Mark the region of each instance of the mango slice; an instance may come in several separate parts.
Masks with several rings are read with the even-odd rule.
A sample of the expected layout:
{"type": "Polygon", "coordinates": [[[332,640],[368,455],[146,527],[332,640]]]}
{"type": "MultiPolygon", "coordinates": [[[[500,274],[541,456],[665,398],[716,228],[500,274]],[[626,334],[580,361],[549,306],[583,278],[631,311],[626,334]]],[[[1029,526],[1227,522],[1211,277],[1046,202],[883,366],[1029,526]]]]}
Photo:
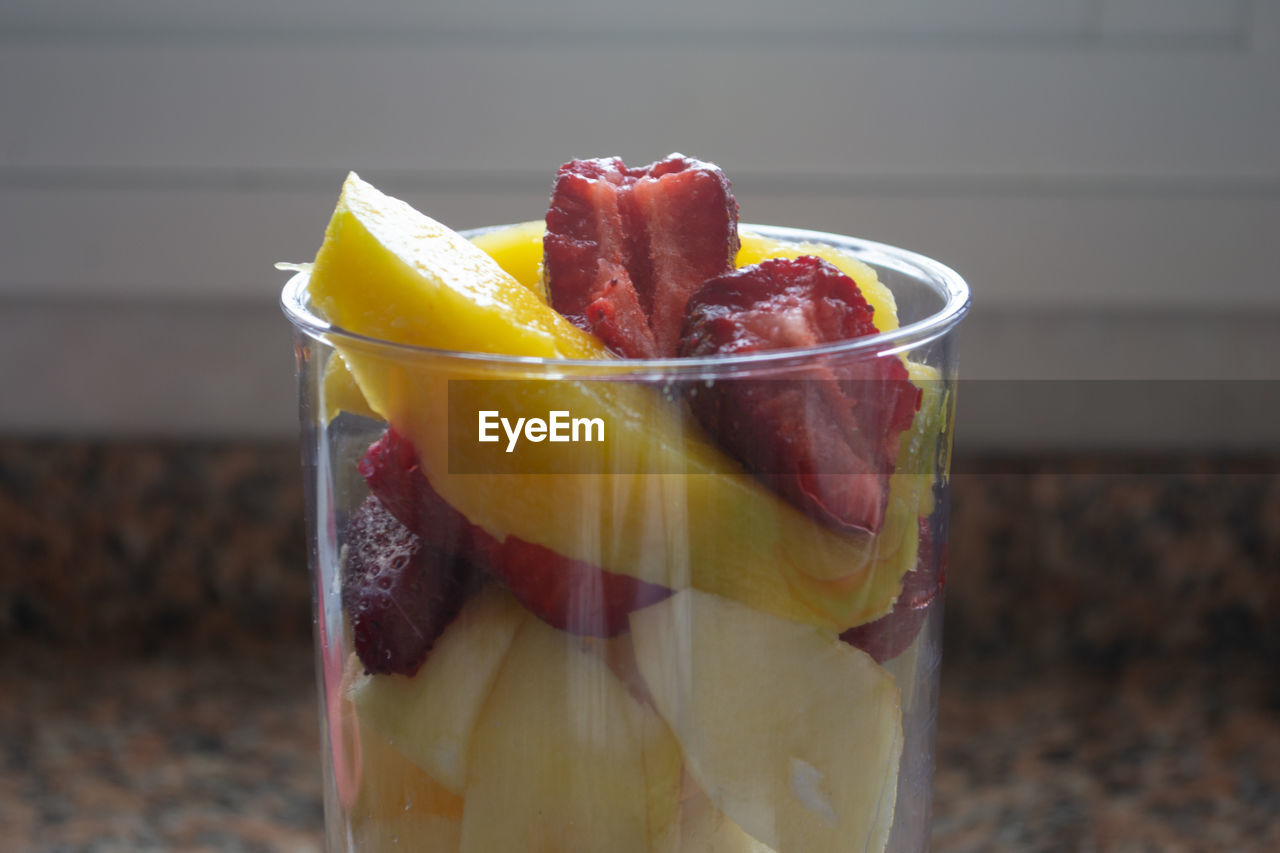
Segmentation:
{"type": "MultiPolygon", "coordinates": [[[[522,285],[534,292],[542,301],[547,302],[546,288],[542,278],[542,242],[546,224],[540,220],[522,223],[485,232],[472,238],[472,242],[487,254],[522,285]]],[[[342,411],[374,419],[378,417],[370,408],[340,355],[328,361],[323,379],[325,419],[328,423],[342,411]]]]}
{"type": "MultiPolygon", "coordinates": [[[[795,257],[808,253],[824,258],[853,278],[874,311],[874,322],[881,331],[896,329],[899,324],[893,293],[879,280],[874,269],[854,256],[829,245],[814,243],[786,243],[745,229],[740,233],[741,247],[735,262],[739,267],[772,258],[795,257]]],[[[501,268],[522,285],[534,292],[544,302],[548,301],[542,273],[545,221],[533,220],[484,232],[471,238],[471,242],[491,257],[501,268]]],[[[331,420],[340,410],[373,417],[341,358],[329,362],[325,378],[327,419],[331,420]]]]}
{"type": "Polygon", "coordinates": [[[545,232],[545,221],[535,220],[484,232],[471,238],[473,243],[491,257],[505,271],[521,284],[536,293],[542,301],[547,302],[547,295],[542,273],[543,257],[543,239],[545,232]]]}
{"type": "Polygon", "coordinates": [[[854,280],[862,294],[874,312],[873,319],[877,329],[883,332],[898,328],[899,324],[895,299],[889,288],[880,281],[874,269],[856,257],[833,246],[817,243],[793,243],[781,241],[744,229],[740,232],[741,246],[736,261],[738,267],[754,264],[767,259],[778,258],[795,258],[804,255],[814,255],[828,261],[854,280]]]}
{"type": "MultiPolygon", "coordinates": [[[[598,383],[565,378],[551,381],[459,385],[456,381],[547,376],[540,369],[488,368],[467,359],[421,353],[397,354],[352,340],[339,342],[340,353],[371,409],[412,439],[432,485],[457,509],[496,538],[514,535],[570,557],[674,589],[694,586],[788,618],[839,630],[883,615],[899,593],[901,575],[914,564],[916,490],[890,494],[902,517],[875,538],[845,536],[818,525],[765,488],[703,438],[678,407],[652,388],[624,382],[598,383]],[[571,473],[551,473],[582,445],[538,445],[548,466],[493,476],[457,472],[483,470],[488,447],[469,441],[447,442],[450,405],[514,412],[603,411],[608,415],[607,439],[571,473]],[[679,476],[625,472],[679,472],[679,476]]],[[[314,306],[338,327],[369,337],[434,349],[548,358],[605,359],[609,356],[597,339],[573,326],[474,244],[400,201],[386,196],[354,175],[349,176],[309,278],[314,306]]]]}
{"type": "Polygon", "coordinates": [[[322,380],[322,394],[325,422],[329,423],[342,411],[376,420],[379,416],[370,407],[354,378],[347,367],[340,354],[334,354],[327,362],[322,380]]]}

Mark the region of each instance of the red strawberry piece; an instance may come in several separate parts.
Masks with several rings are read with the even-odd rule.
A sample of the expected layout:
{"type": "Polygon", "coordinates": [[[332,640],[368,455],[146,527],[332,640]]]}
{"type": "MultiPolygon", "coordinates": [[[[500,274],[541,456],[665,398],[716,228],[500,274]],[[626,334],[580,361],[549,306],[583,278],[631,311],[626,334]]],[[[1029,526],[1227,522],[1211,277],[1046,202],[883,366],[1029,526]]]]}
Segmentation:
{"type": "MultiPolygon", "coordinates": [[[[830,357],[800,371],[789,371],[785,379],[751,378],[719,380],[710,386],[691,384],[685,394],[701,424],[752,473],[796,506],[836,529],[877,533],[883,521],[889,481],[897,455],[900,433],[910,426],[922,398],[897,356],[855,360],[830,357]]],[[[689,299],[679,354],[686,357],[744,353],[825,344],[877,333],[871,310],[853,280],[825,260],[806,255],[796,259],[772,259],[711,279],[689,299]]]]}
{"type": "Polygon", "coordinates": [[[614,636],[628,629],[628,613],[671,596],[669,589],[623,574],[606,571],[588,562],[569,559],[542,546],[509,536],[503,542],[496,561],[489,568],[502,579],[524,606],[548,624],[572,634],[605,637],[614,636]]]}
{"type": "Polygon", "coordinates": [[[465,518],[432,487],[420,467],[412,443],[390,428],[366,453],[358,465],[371,490],[396,517],[430,544],[502,579],[529,610],[554,627],[579,635],[612,636],[628,628],[627,613],[669,596],[670,590],[623,574],[610,572],[586,562],[570,559],[541,546],[510,535],[501,542],[465,518]]]}
{"type": "Polygon", "coordinates": [[[372,492],[396,519],[425,540],[434,551],[474,558],[479,557],[475,534],[482,533],[435,491],[421,470],[416,452],[411,442],[392,429],[388,429],[381,438],[371,445],[358,463],[358,469],[372,492]]]}
{"type": "Polygon", "coordinates": [[[690,294],[708,278],[731,270],[738,250],[737,208],[728,179],[717,166],[675,154],[648,166],[629,170],[620,158],[570,161],[559,168],[546,220],[548,229],[544,240],[544,271],[552,305],[578,326],[599,336],[606,345],[626,358],[674,356],[686,303],[690,294]]]}
{"type": "Polygon", "coordinates": [[[933,540],[931,530],[926,519],[919,519],[919,553],[916,567],[904,577],[902,590],[891,612],[877,620],[847,630],[840,635],[842,640],[869,653],[879,663],[894,658],[908,647],[917,635],[928,611],[929,606],[942,591],[945,585],[947,551],[944,543],[935,565],[933,557],[933,540]]]}
{"type": "Polygon", "coordinates": [[[402,524],[372,495],[352,515],[346,527],[347,552],[342,585],[343,603],[351,619],[355,650],[367,673],[415,674],[437,638],[456,615],[466,596],[465,569],[454,556],[430,549],[424,541],[402,524]]]}

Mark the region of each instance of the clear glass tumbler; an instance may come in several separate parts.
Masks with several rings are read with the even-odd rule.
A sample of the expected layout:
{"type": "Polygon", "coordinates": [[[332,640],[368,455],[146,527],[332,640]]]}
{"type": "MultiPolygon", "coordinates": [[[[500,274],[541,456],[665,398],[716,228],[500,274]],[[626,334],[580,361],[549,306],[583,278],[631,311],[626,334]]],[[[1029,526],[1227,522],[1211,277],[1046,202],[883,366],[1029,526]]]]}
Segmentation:
{"type": "Polygon", "coordinates": [[[741,232],[783,245],[829,247],[869,265],[897,302],[898,328],[817,348],[678,360],[552,360],[428,350],[364,338],[328,324],[311,304],[305,269],[288,281],[281,300],[295,331],[324,753],[326,836],[329,851],[783,851],[921,851],[928,840],[956,372],[953,331],[968,309],[968,288],[955,272],[927,258],[891,247],[825,233],[744,225],[741,232]]]}

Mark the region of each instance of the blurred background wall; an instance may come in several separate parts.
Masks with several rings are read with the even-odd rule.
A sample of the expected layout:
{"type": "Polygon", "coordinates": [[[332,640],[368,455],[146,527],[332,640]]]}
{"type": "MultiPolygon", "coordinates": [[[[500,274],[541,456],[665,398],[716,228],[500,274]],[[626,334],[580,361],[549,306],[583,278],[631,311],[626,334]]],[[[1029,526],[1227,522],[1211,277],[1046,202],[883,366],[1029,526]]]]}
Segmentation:
{"type": "MultiPolygon", "coordinates": [[[[1280,338],[1280,3],[1268,0],[802,0],[691,5],[673,0],[617,7],[572,0],[530,6],[517,0],[486,0],[458,6],[410,0],[266,0],[179,5],[161,0],[6,0],[0,9],[0,428],[6,434],[286,438],[296,427],[288,328],[274,304],[284,277],[271,264],[313,256],[345,171],[351,168],[456,228],[541,217],[555,167],[568,157],[616,154],[642,164],[676,150],[718,161],[734,181],[744,220],[817,227],[908,246],[955,266],[973,285],[976,306],[962,338],[962,369],[969,378],[1277,379],[1280,338]]],[[[1105,419],[1053,434],[993,411],[966,413],[961,442],[1075,445],[1127,441],[1105,419]]],[[[1225,441],[1222,419],[1175,416],[1160,418],[1169,441],[1202,445],[1225,441]]],[[[1242,447],[1274,437],[1275,422],[1239,425],[1228,440],[1242,447]]]]}

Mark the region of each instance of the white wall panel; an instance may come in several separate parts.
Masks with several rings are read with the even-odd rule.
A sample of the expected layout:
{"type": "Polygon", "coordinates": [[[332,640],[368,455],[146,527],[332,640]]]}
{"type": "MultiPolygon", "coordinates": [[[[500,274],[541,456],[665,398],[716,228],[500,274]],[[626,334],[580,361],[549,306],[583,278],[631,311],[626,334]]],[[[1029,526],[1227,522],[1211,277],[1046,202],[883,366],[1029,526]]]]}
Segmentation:
{"type": "MultiPolygon", "coordinates": [[[[738,183],[743,219],[833,230],[910,247],[953,265],[970,280],[981,306],[996,308],[1110,310],[1151,305],[1163,310],[1242,309],[1280,310],[1280,191],[1258,194],[1167,191],[1153,194],[1099,187],[1092,194],[992,193],[962,189],[900,195],[883,191],[785,192],[745,179],[738,183]]],[[[272,264],[279,260],[307,260],[315,254],[343,175],[335,170],[318,189],[256,191],[201,189],[0,189],[0,296],[209,302],[222,299],[271,301],[281,281],[272,264]]],[[[386,189],[457,228],[542,217],[551,176],[515,192],[432,189],[415,181],[369,175],[386,189]]]]}
{"type": "Polygon", "coordinates": [[[922,177],[971,176],[1275,179],[1280,173],[1280,64],[1268,50],[1003,50],[783,48],[702,45],[434,46],[424,50],[404,45],[64,44],[0,44],[0,167],[6,176],[22,170],[329,170],[350,168],[480,172],[495,168],[540,175],[570,154],[612,151],[648,159],[678,147],[712,156],[731,170],[747,173],[922,177]]]}
{"type": "MultiPolygon", "coordinates": [[[[963,336],[964,362],[971,376],[1039,378],[1276,376],[1280,341],[1280,0],[805,0],[702,5],[666,0],[643,5],[556,0],[550,3],[282,0],[176,3],[163,0],[8,0],[0,6],[0,395],[0,431],[288,435],[294,427],[287,326],[273,305],[282,278],[270,263],[313,253],[343,173],[352,168],[457,227],[541,216],[554,167],[567,157],[615,153],[644,162],[676,148],[718,160],[736,181],[745,219],[841,230],[912,247],[956,266],[973,284],[977,305],[963,336]]],[[[1213,424],[1172,419],[1171,441],[1214,442],[1213,424]]],[[[975,423],[978,438],[1016,442],[1018,425],[975,423]]],[[[1128,440],[1102,423],[1064,443],[1128,440]]]]}
{"type": "Polygon", "coordinates": [[[514,0],[472,0],[462,3],[439,0],[366,0],[358,4],[337,0],[225,0],[217,3],[176,3],[169,0],[9,0],[0,11],[0,28],[29,34],[74,33],[118,34],[127,32],[208,37],[212,35],[298,34],[433,35],[442,32],[492,36],[515,32],[570,35],[620,33],[665,35],[814,33],[887,34],[925,37],[976,34],[985,36],[1078,35],[1088,32],[1094,19],[1091,0],[792,0],[784,4],[769,0],[749,0],[691,3],[686,0],[651,0],[641,3],[600,0],[545,0],[536,4],[514,0]]]}
{"type": "Polygon", "coordinates": [[[1103,35],[1138,36],[1173,38],[1196,36],[1208,38],[1241,38],[1245,33],[1250,4],[1240,0],[1102,0],[1100,18],[1100,30],[1103,35]]]}

